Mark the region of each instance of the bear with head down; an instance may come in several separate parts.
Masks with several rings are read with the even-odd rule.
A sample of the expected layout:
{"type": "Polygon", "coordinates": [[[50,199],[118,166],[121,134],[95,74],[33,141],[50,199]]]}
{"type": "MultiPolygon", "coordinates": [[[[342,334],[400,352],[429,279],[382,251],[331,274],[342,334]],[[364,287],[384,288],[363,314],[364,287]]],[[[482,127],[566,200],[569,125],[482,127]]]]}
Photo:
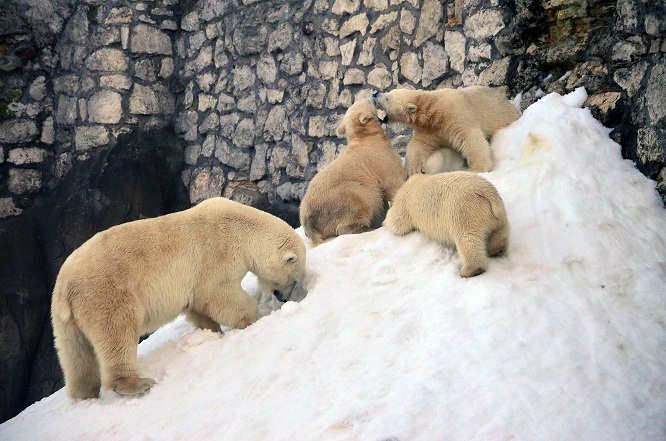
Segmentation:
{"type": "Polygon", "coordinates": [[[113,390],[122,395],[133,395],[145,392],[153,386],[154,380],[140,376],[137,369],[137,346],[140,336],[153,331],[184,313],[189,321],[199,327],[220,332],[220,325],[243,328],[258,320],[258,302],[241,289],[241,281],[248,272],[255,274],[263,291],[287,292],[303,275],[306,255],[305,244],[298,234],[282,220],[265,212],[222,198],[211,198],[190,209],[160,217],[125,223],[98,233],[73,252],[64,263],[57,278],[52,299],[52,321],[59,360],[65,375],[66,392],[73,398],[97,398],[101,388],[113,390]]]}
{"type": "Polygon", "coordinates": [[[362,99],[354,103],[346,112],[337,130],[338,136],[347,138],[347,148],[341,155],[321,170],[311,181],[300,207],[300,221],[306,235],[316,246],[329,238],[345,234],[361,233],[380,227],[385,216],[388,205],[404,181],[404,175],[401,158],[392,147],[378,119],[377,110],[370,99],[362,99]]]}
{"type": "Polygon", "coordinates": [[[408,144],[406,156],[406,168],[407,176],[433,171],[428,163],[429,157],[441,149],[452,149],[461,155],[467,162],[469,169],[476,172],[488,172],[494,167],[488,138],[520,117],[516,107],[507,99],[504,89],[479,86],[458,89],[440,89],[431,91],[402,89],[395,89],[387,93],[379,93],[373,97],[376,105],[385,112],[389,123],[394,122],[405,123],[414,127],[413,137],[408,144]]]}

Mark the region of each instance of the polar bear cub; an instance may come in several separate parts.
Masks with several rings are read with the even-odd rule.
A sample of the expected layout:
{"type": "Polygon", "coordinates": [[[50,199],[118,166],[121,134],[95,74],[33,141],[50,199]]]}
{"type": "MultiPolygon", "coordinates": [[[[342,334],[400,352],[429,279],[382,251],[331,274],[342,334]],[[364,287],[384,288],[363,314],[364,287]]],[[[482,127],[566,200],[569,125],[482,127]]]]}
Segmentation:
{"type": "Polygon", "coordinates": [[[374,94],[375,104],[384,111],[389,122],[402,122],[414,127],[413,137],[408,144],[406,156],[406,168],[407,176],[427,172],[426,163],[429,156],[440,148],[451,148],[460,153],[467,162],[470,170],[480,172],[491,171],[493,164],[490,147],[487,138],[519,118],[519,114],[515,106],[507,99],[504,88],[494,88],[482,86],[473,86],[459,89],[442,89],[430,91],[402,89],[396,89],[386,93],[374,94]]]}
{"type": "Polygon", "coordinates": [[[73,252],[64,263],[57,278],[52,299],[52,320],[57,352],[65,376],[66,392],[73,398],[97,398],[100,388],[111,389],[122,395],[132,395],[146,392],[154,383],[153,379],[140,377],[137,370],[137,345],[140,336],[153,331],[184,313],[196,326],[220,331],[219,325],[244,328],[258,319],[258,302],[241,289],[241,281],[248,271],[257,275],[261,290],[284,290],[303,276],[306,253],[304,242],[292,228],[282,220],[262,211],[222,198],[212,198],[184,211],[154,218],[125,223],[98,233],[73,252]]]}
{"type": "Polygon", "coordinates": [[[354,103],[347,111],[337,129],[338,137],[346,136],[348,147],[341,155],[321,170],[311,181],[300,207],[300,221],[306,235],[316,246],[329,238],[345,234],[361,233],[379,227],[385,216],[388,204],[404,181],[404,175],[401,158],[393,148],[379,122],[376,109],[370,100],[364,99],[354,103]]]}
{"type": "Polygon", "coordinates": [[[462,265],[460,275],[464,277],[473,277],[486,271],[489,256],[499,256],[507,251],[509,240],[509,226],[503,202],[495,187],[488,181],[475,173],[459,171],[434,175],[417,174],[408,179],[398,192],[383,224],[388,230],[398,235],[404,235],[411,231],[417,230],[432,239],[446,245],[456,245],[462,265]]]}

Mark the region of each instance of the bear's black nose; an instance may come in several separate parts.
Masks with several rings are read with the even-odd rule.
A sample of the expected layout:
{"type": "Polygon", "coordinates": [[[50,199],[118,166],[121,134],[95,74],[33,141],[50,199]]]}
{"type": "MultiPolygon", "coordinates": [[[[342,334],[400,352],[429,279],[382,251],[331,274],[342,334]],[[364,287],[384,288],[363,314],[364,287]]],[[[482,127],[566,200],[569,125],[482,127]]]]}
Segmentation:
{"type": "Polygon", "coordinates": [[[274,290],[273,294],[274,294],[278,301],[284,303],[288,301],[290,296],[285,294],[278,290],[274,290]]]}

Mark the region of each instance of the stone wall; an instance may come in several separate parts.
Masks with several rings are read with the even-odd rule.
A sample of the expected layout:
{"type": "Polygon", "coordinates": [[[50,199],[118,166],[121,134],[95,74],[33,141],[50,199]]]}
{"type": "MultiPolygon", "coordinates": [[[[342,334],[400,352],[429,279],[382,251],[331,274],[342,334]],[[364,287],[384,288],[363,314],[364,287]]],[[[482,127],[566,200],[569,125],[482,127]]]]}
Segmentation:
{"type": "MultiPolygon", "coordinates": [[[[405,86],[418,88],[457,87],[475,84],[508,85],[513,95],[523,93],[523,108],[548,91],[566,92],[582,85],[589,91],[591,108],[623,146],[623,153],[664,188],[666,153],[664,79],[666,42],[665,5],[641,0],[321,0],[296,1],[208,0],[181,2],[177,0],[68,2],[42,0],[38,11],[51,12],[52,22],[25,8],[26,0],[11,0],[8,10],[23,24],[14,28],[0,26],[0,179],[0,217],[19,215],[40,192],[56,188],[75,162],[87,159],[91,150],[112,147],[119,134],[156,128],[176,131],[186,142],[184,180],[192,203],[219,194],[264,208],[286,203],[285,219],[295,223],[297,206],[312,176],[344,149],[344,142],[334,136],[335,126],[348,105],[373,91],[405,86]]],[[[409,132],[391,127],[388,132],[401,152],[409,132]]]]}

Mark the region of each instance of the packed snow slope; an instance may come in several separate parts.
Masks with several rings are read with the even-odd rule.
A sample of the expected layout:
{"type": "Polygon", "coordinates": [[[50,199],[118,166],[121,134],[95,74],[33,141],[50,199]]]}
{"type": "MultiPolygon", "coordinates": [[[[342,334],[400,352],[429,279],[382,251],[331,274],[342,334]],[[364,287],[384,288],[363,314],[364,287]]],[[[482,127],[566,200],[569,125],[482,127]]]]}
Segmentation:
{"type": "MultiPolygon", "coordinates": [[[[382,229],[370,233],[339,237],[309,251],[305,287],[309,293],[300,303],[289,302],[243,331],[233,330],[223,335],[193,329],[181,319],[162,329],[140,345],[140,370],[158,381],[144,397],[125,398],[105,391],[99,399],[72,402],[62,390],[35,404],[0,427],[2,440],[404,440],[666,440],[666,213],[651,182],[620,156],[620,147],[609,139],[608,132],[582,105],[586,93],[582,89],[566,96],[548,95],[527,109],[519,120],[493,138],[495,171],[483,175],[496,185],[505,203],[513,230],[507,257],[492,259],[487,272],[471,279],[461,279],[457,253],[414,233],[399,238],[382,229]]],[[[256,293],[256,280],[247,276],[244,287],[256,293]]]]}

